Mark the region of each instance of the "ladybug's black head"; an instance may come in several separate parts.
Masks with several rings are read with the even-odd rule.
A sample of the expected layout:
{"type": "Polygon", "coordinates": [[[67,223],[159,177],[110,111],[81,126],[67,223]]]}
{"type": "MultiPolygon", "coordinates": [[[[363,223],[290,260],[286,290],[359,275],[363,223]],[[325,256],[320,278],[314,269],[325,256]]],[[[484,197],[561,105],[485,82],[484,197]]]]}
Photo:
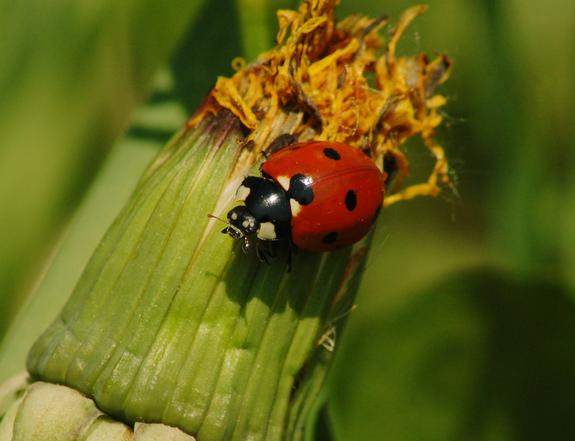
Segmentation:
{"type": "Polygon", "coordinates": [[[259,227],[259,223],[252,213],[244,206],[238,206],[229,211],[227,215],[229,226],[221,232],[228,234],[235,239],[242,238],[256,233],[259,227]]]}

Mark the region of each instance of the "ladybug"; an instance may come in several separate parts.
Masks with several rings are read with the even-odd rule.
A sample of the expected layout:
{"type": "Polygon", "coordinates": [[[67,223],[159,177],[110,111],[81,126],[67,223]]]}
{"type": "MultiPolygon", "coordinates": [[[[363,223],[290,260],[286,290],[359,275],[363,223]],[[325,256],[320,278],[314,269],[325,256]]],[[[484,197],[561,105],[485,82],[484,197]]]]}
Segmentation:
{"type": "Polygon", "coordinates": [[[291,241],[292,246],[306,251],[319,252],[332,251],[355,243],[366,235],[377,216],[383,201],[386,176],[362,151],[343,143],[324,141],[311,141],[288,145],[271,154],[260,168],[261,176],[247,176],[237,190],[236,197],[242,203],[227,212],[227,226],[222,232],[236,239],[243,239],[244,251],[250,247],[253,235],[261,242],[291,241]]]}

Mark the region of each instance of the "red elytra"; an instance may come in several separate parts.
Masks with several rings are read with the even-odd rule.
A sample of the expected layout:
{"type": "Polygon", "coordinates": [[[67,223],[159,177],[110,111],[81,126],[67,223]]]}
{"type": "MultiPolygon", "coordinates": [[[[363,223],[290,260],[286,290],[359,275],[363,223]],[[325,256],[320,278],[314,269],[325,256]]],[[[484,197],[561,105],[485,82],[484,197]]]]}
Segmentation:
{"type": "Polygon", "coordinates": [[[312,141],[290,145],[272,154],[261,166],[262,173],[280,184],[286,192],[290,189],[290,182],[295,175],[304,175],[306,183],[313,192],[313,199],[303,204],[292,203],[291,238],[294,244],[301,249],[314,252],[331,251],[353,244],[365,236],[376,218],[383,201],[384,195],[385,174],[360,150],[343,143],[323,141],[312,141]]]}

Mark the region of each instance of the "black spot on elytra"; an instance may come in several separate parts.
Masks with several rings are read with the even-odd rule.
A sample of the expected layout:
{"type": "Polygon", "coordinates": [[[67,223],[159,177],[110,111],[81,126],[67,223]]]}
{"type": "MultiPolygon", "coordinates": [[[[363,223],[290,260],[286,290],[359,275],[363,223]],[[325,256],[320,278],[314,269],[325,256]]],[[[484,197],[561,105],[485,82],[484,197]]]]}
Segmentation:
{"type": "Polygon", "coordinates": [[[331,232],[327,234],[322,238],[322,242],[325,244],[332,244],[336,242],[338,237],[338,233],[336,232],[331,232]]]}
{"type": "Polygon", "coordinates": [[[357,198],[356,194],[354,190],[348,190],[348,191],[345,198],[345,204],[348,211],[352,211],[356,208],[357,204],[357,198]]]}
{"type": "Polygon", "coordinates": [[[314,194],[313,190],[311,186],[313,182],[312,178],[308,176],[301,174],[296,174],[291,177],[290,181],[289,192],[288,190],[289,197],[294,199],[302,205],[307,205],[311,203],[314,198],[314,194]]]}
{"type": "Polygon", "coordinates": [[[333,160],[340,160],[341,158],[340,154],[334,149],[332,148],[324,148],[323,152],[326,157],[333,160]]]}

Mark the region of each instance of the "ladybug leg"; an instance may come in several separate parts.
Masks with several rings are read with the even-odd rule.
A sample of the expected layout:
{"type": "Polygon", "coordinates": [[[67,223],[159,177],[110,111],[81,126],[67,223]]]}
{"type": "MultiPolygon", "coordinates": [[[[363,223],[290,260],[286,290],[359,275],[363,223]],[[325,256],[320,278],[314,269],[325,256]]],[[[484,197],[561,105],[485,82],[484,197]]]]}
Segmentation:
{"type": "Polygon", "coordinates": [[[266,251],[269,258],[274,259],[277,257],[277,242],[269,242],[268,247],[266,251]]]}
{"type": "Polygon", "coordinates": [[[287,253],[287,271],[288,273],[292,271],[292,249],[293,248],[289,247],[287,253]]]}
{"type": "Polygon", "coordinates": [[[272,154],[288,146],[297,142],[297,137],[290,133],[285,133],[280,135],[263,151],[263,155],[266,160],[272,154]]]}
{"type": "Polygon", "coordinates": [[[298,254],[298,250],[297,246],[294,245],[291,241],[287,249],[287,262],[288,272],[292,272],[292,268],[293,256],[298,254]]]}
{"type": "MultiPolygon", "coordinates": [[[[243,236],[242,245],[241,245],[243,253],[247,254],[249,253],[252,247],[252,244],[250,240],[247,236],[243,236]]],[[[257,252],[257,248],[256,246],[256,250],[257,252]]]]}
{"type": "Polygon", "coordinates": [[[275,247],[276,243],[268,241],[259,241],[256,246],[256,253],[259,260],[268,264],[276,257],[275,247]]]}
{"type": "Polygon", "coordinates": [[[260,262],[264,262],[267,264],[269,264],[268,257],[267,257],[265,252],[262,247],[258,244],[256,247],[256,254],[260,262]]]}

